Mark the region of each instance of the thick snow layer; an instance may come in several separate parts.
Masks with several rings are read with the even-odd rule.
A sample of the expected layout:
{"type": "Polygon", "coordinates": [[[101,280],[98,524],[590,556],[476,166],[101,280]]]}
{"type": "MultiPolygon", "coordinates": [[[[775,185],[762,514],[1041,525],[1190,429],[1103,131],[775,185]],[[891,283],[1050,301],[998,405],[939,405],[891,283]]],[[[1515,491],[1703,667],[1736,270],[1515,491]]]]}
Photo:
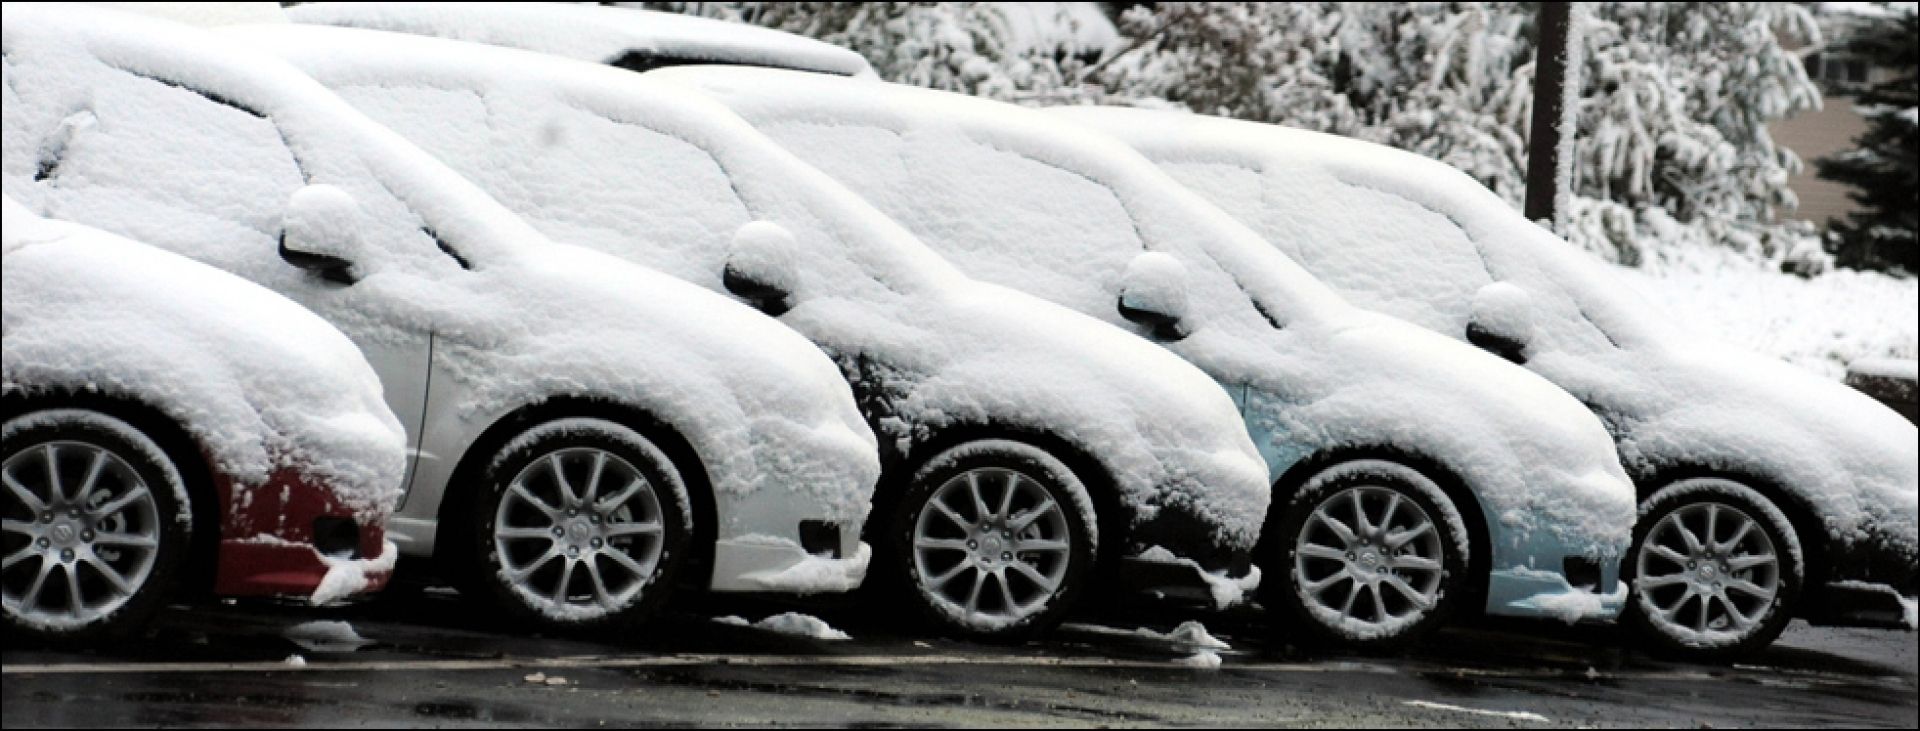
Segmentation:
{"type": "Polygon", "coordinates": [[[751,622],[741,617],[731,615],[715,618],[714,622],[735,626],[750,627],[782,634],[821,640],[851,640],[850,635],[813,616],[794,612],[788,612],[769,616],[757,622],[751,622]]]}
{"type": "Polygon", "coordinates": [[[866,60],[853,51],[809,38],[760,27],[672,13],[549,3],[307,3],[285,11],[293,22],[392,31],[523,49],[607,65],[633,54],[675,62],[704,62],[760,65],[852,76],[874,74],[866,60]]]}
{"type": "Polygon", "coordinates": [[[399,552],[393,541],[385,541],[380,555],[374,558],[362,559],[351,559],[320,555],[321,561],[329,567],[322,580],[309,598],[309,604],[323,605],[362,593],[372,585],[375,575],[385,574],[390,575],[396,564],[399,552]]]}
{"type": "Polygon", "coordinates": [[[1262,578],[1261,569],[1257,566],[1251,567],[1247,575],[1237,578],[1229,577],[1225,571],[1208,571],[1191,559],[1180,558],[1164,547],[1152,546],[1135,557],[1140,560],[1181,565],[1188,567],[1206,583],[1216,610],[1224,610],[1243,603],[1257,591],[1262,578]]]}
{"type": "Polygon", "coordinates": [[[1174,664],[1197,669],[1204,669],[1208,670],[1217,669],[1221,666],[1222,660],[1218,654],[1210,650],[1203,650],[1192,655],[1174,660],[1174,664]]]}
{"type": "Polygon", "coordinates": [[[7,198],[4,215],[4,246],[1,381],[6,392],[87,391],[132,399],[162,412],[181,424],[221,471],[235,477],[242,491],[253,489],[278,469],[290,468],[310,476],[371,522],[384,519],[397,497],[405,461],[405,439],[398,421],[382,401],[380,383],[360,353],[338,330],[281,296],[212,267],[88,227],[39,218],[7,198]]]}
{"type": "Polygon", "coordinates": [[[895,85],[757,69],[684,66],[648,74],[703,89],[798,155],[859,192],[969,274],[1043,297],[1140,333],[1114,306],[1122,283],[1142,257],[1175,257],[1185,269],[1189,336],[1165,345],[1235,390],[1246,384],[1248,419],[1276,476],[1309,454],[1349,447],[1391,447],[1425,455],[1457,473],[1478,495],[1489,521],[1514,533],[1508,547],[1531,535],[1554,536],[1577,552],[1618,553],[1624,549],[1633,512],[1633,495],[1602,426],[1573,399],[1532,375],[1482,352],[1350,306],[1255,234],[1195,197],[1125,147],[1041,113],[988,101],[895,85]]]}
{"type": "MultiPolygon", "coordinates": [[[[1832,537],[1844,545],[1870,540],[1908,563],[1920,559],[1916,505],[1920,482],[1920,443],[1913,424],[1862,394],[1774,359],[1740,350],[1689,330],[1681,319],[1651,306],[1616,271],[1513,212],[1501,199],[1452,167],[1411,153],[1329,135],[1185,114],[1114,109],[1062,108],[1056,114],[1118,136],[1246,223],[1350,300],[1463,340],[1477,292],[1496,281],[1526,290],[1534,313],[1526,366],[1593,408],[1613,429],[1624,466],[1641,480],[1679,466],[1758,476],[1795,493],[1823,519],[1832,537]]],[[[1885,298],[1893,310],[1848,306],[1850,322],[1833,327],[1877,329],[1885,322],[1912,322],[1914,305],[1885,298]]],[[[1775,296],[1748,332],[1775,327],[1792,300],[1775,296]]],[[[1816,281],[1830,293],[1849,289],[1846,275],[1828,275],[1816,281]]],[[[1785,285],[1734,296],[1765,298],[1785,285]]]]}
{"type": "Polygon", "coordinates": [[[1027,295],[968,279],[852,193],[797,160],[718,106],[685,89],[625,72],[517,51],[345,29],[294,26],[235,30],[232,35],[287,57],[381,122],[431,150],[555,239],[600,249],[719,291],[734,256],[755,274],[790,278],[792,309],[779,318],[835,357],[867,403],[881,435],[909,459],[932,433],[949,427],[990,425],[1045,432],[1073,444],[1100,462],[1137,521],[1151,520],[1162,509],[1178,509],[1213,527],[1215,545],[1249,548],[1269,502],[1265,473],[1227,394],[1193,367],[1116,329],[1027,295]],[[769,254],[791,238],[790,259],[769,254]]]}
{"type": "Polygon", "coordinates": [[[1575,587],[1570,585],[1563,574],[1517,566],[1495,571],[1524,579],[1537,584],[1558,584],[1557,588],[1514,600],[1510,604],[1511,608],[1527,610],[1540,616],[1556,618],[1570,625],[1586,620],[1610,619],[1616,616],[1626,601],[1629,589],[1624,582],[1617,585],[1613,592],[1606,594],[1593,593],[1592,587],[1575,587]]]}
{"type": "Polygon", "coordinates": [[[740,580],[762,591],[794,594],[833,593],[853,591],[864,579],[872,557],[871,547],[866,542],[860,542],[853,557],[833,558],[807,553],[799,544],[787,539],[773,536],[745,536],[735,541],[739,543],[761,542],[755,539],[764,539],[764,543],[786,549],[801,556],[800,560],[783,569],[753,572],[742,575],[740,580]]]}
{"type": "MultiPolygon", "coordinates": [[[[275,289],[323,316],[359,343],[421,348],[419,367],[425,368],[424,333],[433,332],[432,362],[471,398],[447,408],[474,430],[513,409],[559,396],[598,398],[644,410],[679,432],[700,458],[722,506],[768,493],[819,505],[817,517],[855,526],[863,519],[878,471],[875,443],[836,368],[812,344],[743,305],[657,272],[580,248],[554,244],[463,179],[277,59],[239,49],[218,37],[168,23],[84,7],[9,6],[5,18],[4,191],[36,212],[95,225],[209,263],[275,289]],[[353,286],[326,281],[283,263],[276,250],[289,198],[306,184],[331,184],[352,195],[360,212],[353,286]]],[[[720,538],[750,529],[723,520],[720,538]]]]}

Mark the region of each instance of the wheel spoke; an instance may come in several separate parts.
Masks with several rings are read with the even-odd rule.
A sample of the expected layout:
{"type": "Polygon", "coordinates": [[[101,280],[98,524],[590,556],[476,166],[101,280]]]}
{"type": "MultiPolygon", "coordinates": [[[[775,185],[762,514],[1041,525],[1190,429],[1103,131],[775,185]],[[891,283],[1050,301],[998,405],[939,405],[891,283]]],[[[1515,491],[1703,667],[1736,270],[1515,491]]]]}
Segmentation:
{"type": "Polygon", "coordinates": [[[607,524],[603,531],[604,535],[609,538],[619,537],[638,534],[647,535],[657,535],[662,533],[664,529],[662,523],[655,521],[646,521],[644,522],[634,522],[612,523],[607,524]]]}
{"type": "Polygon", "coordinates": [[[1351,618],[1354,604],[1361,591],[1361,583],[1357,581],[1351,583],[1349,592],[1343,603],[1341,610],[1341,614],[1343,618],[1351,618]]]}
{"type": "Polygon", "coordinates": [[[1741,571],[1764,565],[1776,563],[1776,557],[1769,554],[1750,554],[1728,558],[1727,562],[1729,569],[1733,571],[1741,571]]]}
{"type": "Polygon", "coordinates": [[[1650,544],[1646,547],[1647,551],[1659,557],[1676,565],[1685,565],[1689,559],[1685,556],[1663,545],[1650,544]]]}
{"type": "Polygon", "coordinates": [[[599,485],[607,460],[607,452],[596,451],[585,494],[580,498],[583,504],[593,504],[598,496],[599,485]]]}
{"type": "Polygon", "coordinates": [[[1635,581],[1635,586],[1643,590],[1663,587],[1688,583],[1688,579],[1683,575],[1679,574],[1668,574],[1670,575],[1639,577],[1635,581]]]}
{"type": "Polygon", "coordinates": [[[602,607],[610,610],[615,608],[616,603],[606,587],[597,561],[590,559],[583,562],[593,588],[596,600],[602,607]]]}
{"type": "Polygon", "coordinates": [[[1719,503],[1707,503],[1706,507],[1707,511],[1707,527],[1704,541],[1702,541],[1702,545],[1710,546],[1715,544],[1717,540],[1717,526],[1720,509],[1719,503]]]}
{"type": "Polygon", "coordinates": [[[138,534],[101,532],[97,533],[93,543],[97,545],[113,545],[140,548],[153,548],[157,546],[157,541],[152,537],[138,534]]]}
{"type": "Polygon", "coordinates": [[[28,558],[39,554],[32,545],[28,545],[6,556],[3,562],[0,562],[0,570],[8,569],[28,558]]]}
{"type": "Polygon", "coordinates": [[[1347,491],[1354,516],[1354,533],[1358,535],[1369,535],[1373,532],[1373,528],[1366,513],[1361,490],[1356,489],[1347,491]]]}
{"type": "Polygon", "coordinates": [[[1060,540],[1029,539],[1025,540],[1015,540],[1013,550],[1020,552],[1065,552],[1071,549],[1071,542],[1060,540]]]}
{"type": "Polygon", "coordinates": [[[555,558],[561,555],[558,549],[554,547],[545,552],[520,568],[509,568],[509,572],[514,583],[522,583],[530,576],[555,558]]]}
{"type": "Polygon", "coordinates": [[[945,539],[921,537],[916,539],[914,544],[916,548],[921,549],[965,551],[969,550],[964,540],[958,539],[945,539]]]}
{"type": "Polygon", "coordinates": [[[984,521],[990,514],[979,485],[977,472],[970,472],[966,474],[968,487],[977,521],[984,521]]]}
{"type": "Polygon", "coordinates": [[[1420,571],[1439,571],[1443,568],[1439,562],[1423,557],[1412,555],[1392,557],[1389,562],[1390,568],[1420,571]]]}
{"type": "Polygon", "coordinates": [[[1397,549],[1432,530],[1432,523],[1424,521],[1401,532],[1389,534],[1384,541],[1389,549],[1397,549]]]}
{"type": "Polygon", "coordinates": [[[1318,521],[1332,531],[1343,544],[1349,546],[1356,542],[1356,534],[1346,524],[1331,517],[1322,506],[1315,511],[1314,516],[1318,521]]]}
{"type": "Polygon", "coordinates": [[[1706,595],[1700,595],[1698,605],[1699,608],[1696,616],[1695,627],[1695,632],[1705,632],[1707,628],[1707,624],[1709,616],[1710,602],[1711,597],[1706,595]]]}
{"type": "Polygon", "coordinates": [[[1296,548],[1299,554],[1309,558],[1339,561],[1345,560],[1345,552],[1339,549],[1312,543],[1305,543],[1296,548]]]}
{"type": "Polygon", "coordinates": [[[6,520],[0,520],[0,531],[31,536],[37,535],[32,529],[34,524],[29,522],[8,519],[6,520]]]}
{"type": "Polygon", "coordinates": [[[1775,593],[1750,581],[1740,579],[1730,579],[1725,582],[1725,589],[1735,591],[1758,598],[1769,598],[1775,593]]]}
{"type": "Polygon", "coordinates": [[[1702,551],[1703,545],[1696,535],[1679,518],[1679,514],[1675,513],[1670,516],[1667,521],[1685,544],[1688,554],[1697,554],[1702,551]]]}
{"type": "Polygon", "coordinates": [[[76,493],[74,500],[84,505],[88,499],[94,487],[97,483],[100,474],[108,461],[108,453],[104,450],[95,451],[86,475],[76,493]]]}
{"type": "Polygon", "coordinates": [[[577,562],[574,558],[568,558],[563,561],[560,578],[550,599],[557,604],[565,604],[568,600],[568,591],[577,562]]]}
{"type": "Polygon", "coordinates": [[[976,571],[974,581],[965,604],[965,608],[968,613],[972,613],[977,612],[978,602],[985,580],[986,572],[982,571],[976,571]]]}
{"type": "Polygon", "coordinates": [[[609,512],[617,509],[625,504],[641,491],[647,484],[643,478],[636,477],[624,488],[619,492],[606,498],[594,502],[594,509],[601,512],[609,512]]]}
{"type": "Polygon", "coordinates": [[[1378,526],[1383,529],[1391,527],[1393,519],[1400,506],[1402,499],[1401,495],[1396,492],[1390,495],[1389,501],[1386,507],[1383,511],[1378,526]]]}
{"type": "Polygon", "coordinates": [[[551,521],[558,522],[558,515],[560,511],[527,489],[523,483],[515,481],[509,488],[510,493],[527,503],[547,516],[551,521]]]}
{"type": "Polygon", "coordinates": [[[1386,609],[1380,587],[1380,582],[1369,582],[1367,586],[1367,592],[1373,605],[1376,621],[1383,621],[1391,618],[1386,609]]]}
{"type": "Polygon", "coordinates": [[[1399,577],[1390,575],[1382,578],[1382,582],[1389,586],[1409,600],[1419,611],[1428,611],[1431,607],[1429,600],[1399,577]]]}
{"type": "Polygon", "coordinates": [[[1726,598],[1722,598],[1719,603],[1727,615],[1730,621],[1739,631],[1744,632],[1754,624],[1754,619],[1741,612],[1736,603],[1726,598]]]}
{"type": "Polygon", "coordinates": [[[926,578],[929,588],[938,591],[972,566],[963,560],[943,574],[926,578]]]}
{"type": "Polygon", "coordinates": [[[1059,584],[1058,580],[1046,576],[1030,565],[1023,562],[1016,562],[1011,565],[1030,580],[1042,588],[1044,592],[1050,594],[1056,590],[1059,584]]]}
{"type": "Polygon", "coordinates": [[[1726,551],[1737,547],[1751,531],[1754,526],[1754,522],[1750,520],[1743,520],[1736,529],[1733,536],[1726,541],[1719,544],[1719,550],[1726,551]]]}
{"type": "Polygon", "coordinates": [[[560,489],[563,497],[569,507],[580,503],[580,497],[564,474],[562,461],[559,452],[549,454],[548,460],[549,468],[557,485],[560,489]]]}
{"type": "Polygon", "coordinates": [[[1003,572],[994,574],[995,582],[998,586],[1004,609],[1010,613],[1022,613],[1023,608],[1015,600],[1009,583],[1003,572]]]}
{"type": "Polygon", "coordinates": [[[63,576],[68,588],[69,612],[76,616],[81,615],[85,607],[85,602],[78,577],[78,565],[73,563],[64,563],[62,567],[63,576]]]}
{"type": "Polygon", "coordinates": [[[46,581],[57,562],[44,558],[36,576],[22,596],[20,606],[24,608],[38,607],[38,599],[46,581]]]}
{"type": "Polygon", "coordinates": [[[91,518],[102,519],[116,515],[138,500],[150,496],[145,486],[135,486],[122,495],[89,512],[91,518]]]}
{"type": "Polygon", "coordinates": [[[1311,581],[1302,584],[1302,588],[1308,593],[1316,595],[1341,580],[1353,578],[1351,573],[1343,567],[1343,569],[1319,580],[1311,581]]]}
{"type": "Polygon", "coordinates": [[[56,458],[56,446],[50,443],[44,446],[46,470],[49,482],[50,497],[57,502],[63,502],[68,500],[65,490],[59,475],[56,458]]]}
{"type": "Polygon", "coordinates": [[[549,528],[509,526],[497,528],[495,534],[497,538],[512,540],[544,539],[551,542],[556,540],[549,528]]]}
{"type": "Polygon", "coordinates": [[[34,513],[39,513],[44,511],[48,508],[47,503],[34,494],[23,484],[17,480],[10,469],[0,473],[0,479],[4,480],[5,487],[11,492],[34,513]]]}
{"type": "Polygon", "coordinates": [[[1016,533],[1023,532],[1042,516],[1058,508],[1054,500],[1049,496],[1044,498],[1042,503],[1024,513],[1017,519],[1010,522],[1009,529],[1016,533]]]}
{"type": "Polygon", "coordinates": [[[89,565],[115,588],[121,595],[130,595],[135,592],[135,588],[129,580],[108,563],[92,556],[81,559],[89,565]]]}
{"type": "Polygon", "coordinates": [[[1009,473],[1007,481],[996,517],[1003,522],[1007,521],[1010,517],[1010,512],[1014,496],[1018,488],[1020,477],[1018,473],[1009,473]]]}
{"type": "Polygon", "coordinates": [[[964,530],[971,530],[973,526],[969,522],[964,520],[950,507],[946,505],[942,499],[936,497],[933,499],[929,500],[929,504],[935,508],[954,525],[964,530]]]}
{"type": "Polygon", "coordinates": [[[601,554],[611,559],[626,569],[640,581],[646,581],[649,577],[649,572],[644,566],[623,551],[617,550],[606,550],[601,554]]]}

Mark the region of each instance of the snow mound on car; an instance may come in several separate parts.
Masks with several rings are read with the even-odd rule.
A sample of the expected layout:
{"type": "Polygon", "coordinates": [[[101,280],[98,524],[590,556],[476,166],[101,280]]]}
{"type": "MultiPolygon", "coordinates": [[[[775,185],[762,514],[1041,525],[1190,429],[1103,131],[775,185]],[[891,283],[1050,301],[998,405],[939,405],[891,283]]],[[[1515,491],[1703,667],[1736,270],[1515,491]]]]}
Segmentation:
{"type": "Polygon", "coordinates": [[[191,260],[83,226],[38,218],[8,197],[4,217],[3,357],[1,381],[6,392],[93,392],[136,401],[166,414],[184,427],[220,471],[237,477],[243,489],[262,483],[277,469],[290,468],[313,478],[366,518],[384,517],[397,499],[405,462],[405,435],[382,399],[380,382],[358,350],[343,334],[298,305],[257,285],[191,260]]]}

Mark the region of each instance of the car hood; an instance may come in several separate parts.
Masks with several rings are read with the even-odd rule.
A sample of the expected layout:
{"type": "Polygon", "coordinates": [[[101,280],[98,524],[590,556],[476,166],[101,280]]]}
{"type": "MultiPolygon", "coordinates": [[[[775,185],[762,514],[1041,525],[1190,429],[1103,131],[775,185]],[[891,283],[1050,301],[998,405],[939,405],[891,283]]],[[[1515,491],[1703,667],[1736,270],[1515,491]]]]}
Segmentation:
{"type": "Polygon", "coordinates": [[[1264,468],[1230,397],[1202,372],[1152,344],[1092,318],[1011,289],[957,278],[943,286],[920,291],[912,307],[888,307],[881,313],[865,301],[835,300],[802,303],[782,320],[820,338],[827,349],[878,364],[880,372],[854,373],[851,377],[875,379],[874,388],[897,395],[891,416],[880,424],[881,435],[909,454],[919,439],[952,425],[995,426],[1046,434],[1066,441],[1102,465],[1137,525],[1169,507],[1187,511],[1215,529],[1214,546],[1250,549],[1266,514],[1270,492],[1264,468]]]}

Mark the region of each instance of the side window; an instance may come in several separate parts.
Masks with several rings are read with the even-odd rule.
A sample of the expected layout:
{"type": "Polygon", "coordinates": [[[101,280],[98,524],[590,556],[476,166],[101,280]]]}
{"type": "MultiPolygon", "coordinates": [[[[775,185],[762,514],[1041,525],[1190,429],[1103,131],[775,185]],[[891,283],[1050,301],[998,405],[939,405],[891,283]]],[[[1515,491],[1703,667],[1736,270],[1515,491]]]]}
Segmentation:
{"type": "Polygon", "coordinates": [[[385,85],[344,87],[337,90],[357,108],[434,154],[556,241],[597,249],[716,288],[732,234],[752,218],[719,165],[703,150],[677,137],[609,119],[548,97],[501,92],[486,94],[421,86],[385,85]]]}
{"type": "Polygon", "coordinates": [[[1316,277],[1358,305],[1390,314],[1455,337],[1463,337],[1474,293],[1493,280],[1475,246],[1462,229],[1443,214],[1389,193],[1346,183],[1312,168],[1254,170],[1242,165],[1206,162],[1175,162],[1161,165],[1169,174],[1262,235],[1316,277]]]}
{"type": "Polygon", "coordinates": [[[763,126],[762,130],[805,160],[847,185],[926,242],[964,272],[984,281],[1012,282],[1085,312],[1111,311],[1116,285],[1127,264],[1144,249],[1129,212],[1107,186],[1038,160],[976,142],[955,131],[915,131],[905,138],[888,130],[854,124],[787,122],[763,126]]]}

